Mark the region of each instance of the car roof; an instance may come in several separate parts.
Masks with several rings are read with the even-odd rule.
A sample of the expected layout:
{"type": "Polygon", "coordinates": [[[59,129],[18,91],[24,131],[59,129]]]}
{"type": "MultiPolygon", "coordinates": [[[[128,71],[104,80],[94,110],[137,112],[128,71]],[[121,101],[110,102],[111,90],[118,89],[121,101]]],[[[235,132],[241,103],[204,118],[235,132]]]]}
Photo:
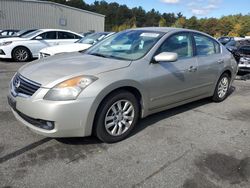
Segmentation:
{"type": "Polygon", "coordinates": [[[55,31],[69,32],[73,33],[79,36],[83,36],[80,34],[70,30],[56,29],[38,29],[38,31],[42,32],[55,31]]]}
{"type": "Polygon", "coordinates": [[[56,29],[37,29],[40,31],[44,31],[42,32],[47,31],[59,31],[68,32],[77,33],[75,32],[70,30],[56,29]]]}
{"type": "Polygon", "coordinates": [[[198,31],[187,29],[182,28],[166,27],[144,27],[140,28],[134,28],[130,30],[140,30],[151,31],[162,32],[167,33],[171,31],[187,31],[200,32],[198,31]]]}

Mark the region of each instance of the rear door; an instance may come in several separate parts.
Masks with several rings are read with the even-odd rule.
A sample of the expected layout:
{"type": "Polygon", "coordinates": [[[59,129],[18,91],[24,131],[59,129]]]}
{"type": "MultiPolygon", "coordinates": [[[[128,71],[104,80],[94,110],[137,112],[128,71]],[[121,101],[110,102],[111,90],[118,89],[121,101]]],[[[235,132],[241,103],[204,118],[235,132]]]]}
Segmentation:
{"type": "Polygon", "coordinates": [[[194,53],[192,37],[188,32],[173,34],[164,41],[157,51],[155,55],[159,54],[162,52],[174,52],[178,54],[178,60],[175,62],[165,62],[151,63],[149,67],[150,83],[150,90],[149,88],[150,96],[150,110],[152,110],[183,101],[190,99],[200,94],[195,91],[197,84],[197,61],[195,56],[194,58],[194,53]]]}
{"type": "Polygon", "coordinates": [[[218,76],[222,68],[224,63],[223,56],[221,53],[221,48],[219,43],[213,39],[207,36],[201,34],[195,33],[193,33],[193,35],[195,46],[195,54],[197,58],[198,64],[198,77],[199,77],[198,81],[198,85],[200,92],[206,94],[204,93],[210,92],[214,86],[215,83],[217,82],[218,76]]]}
{"type": "Polygon", "coordinates": [[[59,45],[64,44],[70,44],[75,42],[81,38],[81,37],[70,32],[60,31],[56,32],[58,33],[58,38],[57,42],[59,45]]]}

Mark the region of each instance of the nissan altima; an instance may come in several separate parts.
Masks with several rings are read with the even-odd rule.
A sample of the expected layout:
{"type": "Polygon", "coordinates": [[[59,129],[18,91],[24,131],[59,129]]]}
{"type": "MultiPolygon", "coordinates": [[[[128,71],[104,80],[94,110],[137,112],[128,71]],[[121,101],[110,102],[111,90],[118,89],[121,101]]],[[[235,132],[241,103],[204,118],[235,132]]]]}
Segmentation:
{"type": "Polygon", "coordinates": [[[227,50],[216,40],[207,34],[192,30],[171,28],[139,28],[120,32],[104,40],[81,53],[77,52],[59,55],[46,58],[27,64],[18,70],[10,82],[10,89],[8,97],[9,104],[16,118],[26,126],[36,133],[49,137],[82,137],[94,134],[101,140],[105,142],[116,142],[125,139],[137,124],[138,120],[152,114],[210,96],[214,102],[222,102],[228,95],[229,89],[237,73],[237,64],[231,53],[227,50]]]}

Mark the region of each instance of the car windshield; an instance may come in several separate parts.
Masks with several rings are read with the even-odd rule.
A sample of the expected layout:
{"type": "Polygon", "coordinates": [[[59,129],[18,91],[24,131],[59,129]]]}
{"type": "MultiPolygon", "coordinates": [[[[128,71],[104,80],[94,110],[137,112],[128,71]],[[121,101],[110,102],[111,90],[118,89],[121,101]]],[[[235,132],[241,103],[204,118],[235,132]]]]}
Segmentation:
{"type": "Polygon", "coordinates": [[[77,41],[77,43],[89,44],[93,44],[98,41],[102,40],[108,33],[94,33],[89,35],[88,35],[85,37],[84,37],[77,41]]]}
{"type": "Polygon", "coordinates": [[[37,30],[32,32],[31,32],[21,36],[21,38],[30,38],[37,35],[37,34],[41,32],[41,30],[37,30]]]}
{"type": "Polygon", "coordinates": [[[236,41],[233,40],[229,42],[225,45],[228,47],[232,46],[236,46],[236,41]]]}
{"type": "Polygon", "coordinates": [[[89,49],[86,53],[92,55],[108,58],[120,59],[127,60],[136,60],[142,58],[156,43],[164,34],[163,32],[146,31],[142,30],[128,30],[116,34],[108,38],[96,45],[89,49]]]}
{"type": "Polygon", "coordinates": [[[22,35],[28,31],[29,30],[22,30],[20,31],[15,33],[11,36],[18,36],[22,35]]]}

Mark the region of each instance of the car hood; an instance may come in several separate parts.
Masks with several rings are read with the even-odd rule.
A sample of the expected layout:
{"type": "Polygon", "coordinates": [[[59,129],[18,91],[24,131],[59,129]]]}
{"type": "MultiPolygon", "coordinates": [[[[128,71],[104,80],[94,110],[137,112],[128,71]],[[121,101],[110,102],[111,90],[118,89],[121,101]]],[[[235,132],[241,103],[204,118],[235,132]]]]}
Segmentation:
{"type": "Polygon", "coordinates": [[[91,44],[86,44],[76,43],[72,43],[74,44],[59,45],[46,48],[42,49],[40,52],[48,54],[53,55],[60,53],[69,52],[75,52],[84,50],[92,46],[91,44]]]}
{"type": "Polygon", "coordinates": [[[96,75],[105,72],[126,67],[130,65],[132,61],[119,60],[107,58],[99,57],[91,55],[79,53],[78,51],[74,53],[69,53],[53,56],[39,60],[34,61],[20,68],[18,72],[23,76],[28,79],[36,82],[41,84],[45,88],[49,88],[53,87],[57,84],[65,80],[76,76],[85,75],[96,75]]]}

